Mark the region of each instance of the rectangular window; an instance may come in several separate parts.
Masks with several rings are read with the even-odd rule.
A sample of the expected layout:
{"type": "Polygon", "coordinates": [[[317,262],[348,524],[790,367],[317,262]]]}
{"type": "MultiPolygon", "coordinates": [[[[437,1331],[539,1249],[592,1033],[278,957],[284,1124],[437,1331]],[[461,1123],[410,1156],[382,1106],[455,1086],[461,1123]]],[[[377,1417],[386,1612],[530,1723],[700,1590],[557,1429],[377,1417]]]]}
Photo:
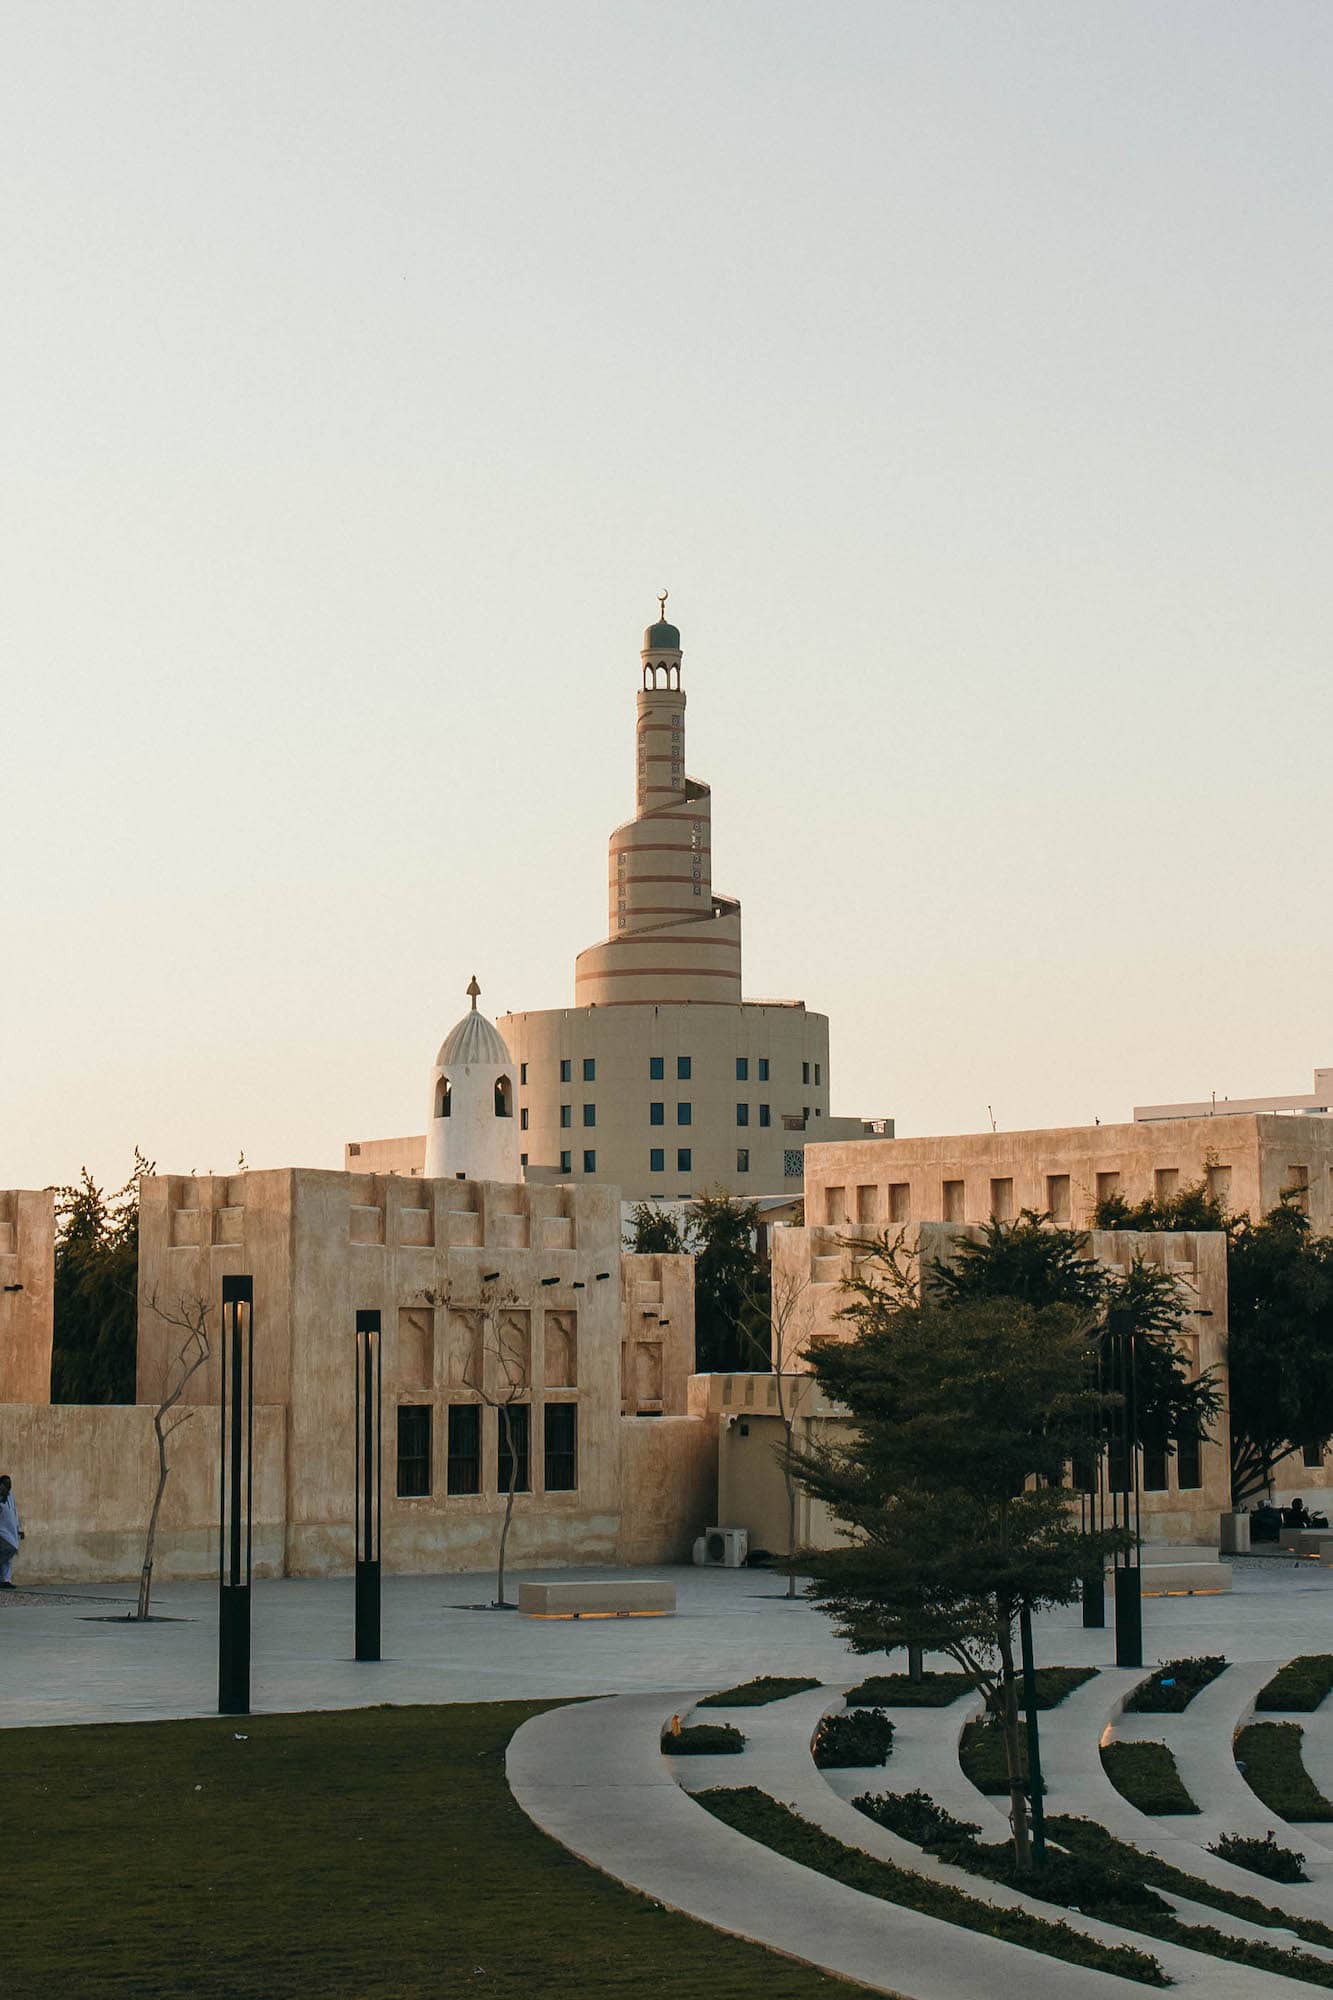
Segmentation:
{"type": "Polygon", "coordinates": [[[844,1185],[831,1185],[826,1188],[825,1201],[825,1220],[827,1224],[834,1225],[845,1224],[847,1220],[846,1205],[846,1191],[844,1185]]]}
{"type": "Polygon", "coordinates": [[[742,1057],[736,1057],[736,1080],[744,1081],[748,1080],[749,1068],[748,1058],[742,1057]]]}
{"type": "Polygon", "coordinates": [[[572,1106],[568,1104],[560,1104],[560,1127],[566,1130],[572,1126],[572,1106]]]}
{"type": "Polygon", "coordinates": [[[1200,1438],[1198,1430],[1179,1434],[1177,1441],[1177,1486],[1181,1491],[1201,1488],[1202,1484],[1200,1438]]]}
{"type": "Polygon", "coordinates": [[[480,1467],[480,1406],[475,1404],[453,1404],[448,1409],[447,1493],[451,1495],[477,1495],[481,1490],[480,1467]]]}
{"type": "Polygon", "coordinates": [[[690,1148],[677,1148],[677,1171],[681,1173],[690,1173],[692,1169],[692,1153],[690,1148]]]}
{"type": "Polygon", "coordinates": [[[678,1080],[689,1080],[691,1076],[691,1058],[687,1056],[678,1056],[676,1070],[678,1080]]]}
{"type": "Polygon", "coordinates": [[[527,1107],[520,1107],[520,1129],[525,1130],[529,1130],[529,1112],[527,1107]]]}
{"type": "Polygon", "coordinates": [[[1013,1201],[1013,1178],[992,1178],[990,1185],[990,1210],[992,1219],[999,1221],[1012,1221],[1014,1212],[1013,1201]]]}
{"type": "Polygon", "coordinates": [[[572,1171],[572,1153],[569,1151],[561,1151],[560,1156],[560,1173],[567,1174],[572,1171]]]}
{"type": "Polygon", "coordinates": [[[859,1223],[875,1223],[879,1218],[879,1190],[877,1185],[861,1185],[857,1187],[856,1200],[856,1218],[859,1223]]]}
{"type": "Polygon", "coordinates": [[[595,1080],[596,1072],[596,1066],[595,1059],[585,1057],[582,1064],[582,1075],[585,1082],[595,1080]]]}
{"type": "Polygon", "coordinates": [[[583,1115],[582,1120],[584,1128],[593,1128],[596,1124],[596,1104],[586,1103],[583,1106],[583,1115]]]}
{"type": "Polygon", "coordinates": [[[1161,1168],[1154,1171],[1154,1193],[1156,1201],[1161,1205],[1173,1199],[1177,1191],[1179,1179],[1179,1170],[1175,1168],[1161,1168]]]}
{"type": "Polygon", "coordinates": [[[738,1148],[736,1156],[736,1170],[738,1174],[744,1174],[749,1172],[749,1150],[745,1148],[738,1148]]]}
{"type": "Polygon", "coordinates": [[[508,1493],[511,1474],[511,1457],[506,1440],[506,1415],[508,1419],[513,1442],[513,1456],[517,1463],[516,1492],[530,1491],[529,1454],[530,1428],[530,1409],[527,1404],[515,1403],[496,1410],[498,1447],[497,1458],[497,1492],[508,1493]]]}
{"type": "Polygon", "coordinates": [[[1099,1205],[1111,1199],[1119,1194],[1121,1177],[1118,1171],[1097,1172],[1096,1179],[1096,1196],[1099,1205]]]}
{"type": "Polygon", "coordinates": [[[679,1126],[689,1126],[692,1121],[692,1104],[688,1100],[677,1103],[677,1122],[679,1126]]]}
{"type": "Polygon", "coordinates": [[[650,1061],[650,1080],[663,1080],[665,1075],[665,1059],[661,1056],[651,1056],[650,1061]]]}
{"type": "Polygon", "coordinates": [[[564,1083],[572,1080],[572,1059],[560,1059],[560,1081],[564,1083]]]}
{"type": "Polygon", "coordinates": [[[1229,1201],[1231,1185],[1231,1169],[1229,1165],[1211,1164],[1206,1167],[1206,1181],[1208,1196],[1225,1208],[1229,1201]]]}
{"type": "Polygon", "coordinates": [[[758,1123],[761,1128],[768,1128],[771,1123],[771,1107],[767,1104],[760,1104],[758,1108],[758,1123]]]}
{"type": "Polygon", "coordinates": [[[802,1078],[803,1084],[809,1084],[810,1080],[810,1065],[808,1061],[802,1063],[802,1078]]]}
{"type": "Polygon", "coordinates": [[[769,1058],[758,1058],[758,1081],[768,1081],[770,1075],[769,1058]]]}
{"type": "Polygon", "coordinates": [[[888,1220],[893,1223],[907,1223],[911,1218],[910,1183],[893,1183],[888,1186],[888,1220]]]}
{"type": "Polygon", "coordinates": [[[1302,1451],[1302,1463],[1306,1468],[1318,1469],[1322,1467],[1324,1454],[1324,1446],[1322,1441],[1314,1440],[1306,1443],[1302,1451]]]}
{"type": "Polygon", "coordinates": [[[520,1156],[520,1162],[521,1166],[526,1167],[529,1163],[529,1157],[527,1153],[522,1153],[520,1156]]]}
{"type": "Polygon", "coordinates": [[[749,1107],[747,1103],[736,1103],[736,1122],[738,1126],[748,1126],[749,1120],[749,1107]]]}
{"type": "Polygon", "coordinates": [[[431,1429],[432,1411],[430,1405],[399,1405],[397,1424],[397,1493],[399,1497],[428,1497],[431,1492],[431,1429]]]}
{"type": "Polygon", "coordinates": [[[965,1188],[963,1180],[947,1180],[942,1183],[942,1219],[949,1222],[960,1222],[964,1220],[965,1188]]]}
{"type": "Polygon", "coordinates": [[[664,1124],[664,1102],[650,1102],[650,1126],[660,1126],[664,1124]]]}
{"type": "Polygon", "coordinates": [[[1309,1214],[1309,1169],[1307,1165],[1299,1164],[1290,1164],[1287,1169],[1285,1183],[1281,1191],[1282,1195],[1289,1198],[1291,1205],[1303,1213],[1309,1214]]]}
{"type": "Polygon", "coordinates": [[[525,1085],[528,1080],[528,1063],[523,1061],[520,1065],[520,1084],[525,1085]]]}
{"type": "Polygon", "coordinates": [[[1046,1176],[1046,1210],[1055,1224],[1066,1225],[1071,1221],[1071,1183],[1069,1174],[1055,1174],[1046,1176]]]}
{"type": "Polygon", "coordinates": [[[1168,1490],[1168,1462],[1165,1440],[1161,1438],[1150,1438],[1145,1440],[1141,1453],[1142,1487],[1145,1492],[1159,1492],[1168,1490]]]}
{"type": "Polygon", "coordinates": [[[817,1061],[814,1065],[814,1082],[816,1086],[820,1085],[822,1079],[821,1064],[817,1061]]]}
{"type": "Polygon", "coordinates": [[[583,1172],[594,1175],[596,1171],[596,1150],[585,1149],[583,1153],[583,1172]]]}
{"type": "Polygon", "coordinates": [[[544,1413],[544,1485],[547,1492],[568,1492],[577,1490],[577,1405],[571,1402],[547,1403],[544,1413]]]}
{"type": "Polygon", "coordinates": [[[650,1152],[650,1172],[655,1174],[665,1172],[664,1163],[665,1156],[664,1149],[654,1147],[650,1152]]]}

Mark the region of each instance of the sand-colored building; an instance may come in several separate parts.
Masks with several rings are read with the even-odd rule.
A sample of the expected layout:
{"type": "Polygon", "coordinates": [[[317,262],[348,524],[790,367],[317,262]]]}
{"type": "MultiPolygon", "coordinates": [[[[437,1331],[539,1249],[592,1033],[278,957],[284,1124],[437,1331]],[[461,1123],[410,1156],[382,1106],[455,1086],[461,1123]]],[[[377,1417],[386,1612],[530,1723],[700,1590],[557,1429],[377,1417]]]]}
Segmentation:
{"type": "Polygon", "coordinates": [[[49,1190],[0,1190],[0,1402],[49,1404],[51,1389],[54,1292],[54,1192],[49,1190]]]}
{"type": "MultiPolygon", "coordinates": [[[[520,1164],[528,1179],[616,1184],[625,1199],[688,1197],[721,1186],[743,1197],[800,1192],[806,1144],[816,1139],[892,1132],[892,1119],[835,1118],[831,1112],[829,1022],[799,1000],[746,1000],[743,990],[741,902],[714,886],[711,786],[687,774],[680,632],[662,617],[643,634],[635,734],[635,815],[613,831],[608,848],[608,935],[576,956],[573,1008],[506,1014],[495,1024],[516,1061],[520,1164]]],[[[425,1140],[412,1138],[349,1142],[343,1160],[349,1169],[419,1175],[425,1163],[425,1140]]]]}

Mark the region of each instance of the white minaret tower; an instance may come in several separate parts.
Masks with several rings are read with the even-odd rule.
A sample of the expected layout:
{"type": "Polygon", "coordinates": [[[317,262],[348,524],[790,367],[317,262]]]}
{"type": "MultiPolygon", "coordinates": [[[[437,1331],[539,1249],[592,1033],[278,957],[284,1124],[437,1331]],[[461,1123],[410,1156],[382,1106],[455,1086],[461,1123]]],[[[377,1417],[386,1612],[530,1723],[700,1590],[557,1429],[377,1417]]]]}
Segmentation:
{"type": "Polygon", "coordinates": [[[440,1048],[433,1071],[426,1141],[425,1176],[517,1183],[521,1178],[515,1099],[516,1070],[507,1046],[492,1022],[476,1010],[480,989],[474,974],[467,989],[472,1007],[451,1030],[440,1048]]]}

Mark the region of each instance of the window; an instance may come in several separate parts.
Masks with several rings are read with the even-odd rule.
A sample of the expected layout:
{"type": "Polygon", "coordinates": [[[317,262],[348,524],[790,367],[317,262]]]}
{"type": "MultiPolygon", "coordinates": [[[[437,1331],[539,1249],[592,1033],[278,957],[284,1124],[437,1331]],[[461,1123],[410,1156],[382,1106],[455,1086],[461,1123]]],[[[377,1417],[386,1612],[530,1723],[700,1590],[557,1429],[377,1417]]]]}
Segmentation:
{"type": "Polygon", "coordinates": [[[1285,1184],[1280,1192],[1283,1197],[1289,1199],[1291,1205],[1304,1214],[1309,1214],[1309,1169],[1307,1165],[1293,1164],[1287,1167],[1285,1184]]]}
{"type": "Polygon", "coordinates": [[[583,1153],[583,1172],[594,1175],[596,1171],[596,1150],[585,1149],[583,1153]]]}
{"type": "Polygon", "coordinates": [[[802,1063],[802,1078],[803,1084],[809,1084],[810,1080],[810,1065],[808,1061],[802,1063]]]}
{"type": "Polygon", "coordinates": [[[1175,1168],[1161,1168],[1154,1171],[1154,1193],[1156,1201],[1161,1205],[1173,1199],[1177,1191],[1179,1179],[1179,1170],[1175,1168]]]}
{"type": "Polygon", "coordinates": [[[577,1404],[561,1402],[547,1404],[544,1413],[544,1485],[547,1492],[569,1492],[577,1489],[577,1404]]]}
{"type": "Polygon", "coordinates": [[[454,1404],[448,1410],[446,1491],[451,1495],[475,1495],[480,1493],[480,1407],[475,1404],[454,1404]]]}
{"type": "Polygon", "coordinates": [[[436,1088],[435,1117],[449,1117],[451,1113],[451,1087],[447,1078],[442,1077],[438,1080],[436,1088]]]}
{"type": "Polygon", "coordinates": [[[749,1068],[748,1058],[742,1057],[736,1057],[736,1079],[742,1081],[748,1080],[749,1068]]]}
{"type": "Polygon", "coordinates": [[[692,1106],[690,1101],[683,1101],[677,1103],[677,1120],[678,1126],[689,1126],[692,1121],[692,1106]]]}
{"type": "Polygon", "coordinates": [[[830,1225],[843,1224],[847,1222],[846,1203],[846,1191],[844,1185],[831,1185],[826,1188],[825,1201],[825,1222],[830,1225]]]}
{"type": "Polygon", "coordinates": [[[783,1166],[784,1178],[801,1178],[803,1174],[803,1150],[790,1148],[783,1151],[783,1166]]]}
{"type": "Polygon", "coordinates": [[[594,1058],[584,1058],[582,1065],[582,1075],[585,1082],[595,1080],[596,1072],[596,1063],[594,1058]]]}
{"type": "Polygon", "coordinates": [[[960,1180],[947,1180],[942,1183],[942,1201],[943,1221],[962,1222],[964,1218],[964,1182],[960,1180]]]}
{"type": "Polygon", "coordinates": [[[400,1405],[398,1411],[397,1438],[397,1493],[399,1497],[429,1497],[431,1490],[431,1427],[432,1411],[430,1405],[400,1405]]]}
{"type": "Polygon", "coordinates": [[[526,1085],[528,1081],[528,1065],[526,1061],[520,1064],[520,1085],[526,1085]]]}
{"type": "Polygon", "coordinates": [[[572,1063],[570,1059],[560,1059],[560,1081],[564,1083],[572,1080],[572,1063]]]}
{"type": "Polygon", "coordinates": [[[664,1162],[665,1156],[663,1148],[651,1148],[650,1153],[650,1172],[655,1174],[665,1172],[664,1162]]]}
{"type": "Polygon", "coordinates": [[[1096,1179],[1096,1197],[1099,1205],[1108,1201],[1119,1194],[1121,1177],[1118,1171],[1097,1172],[1096,1179]]]}
{"type": "Polygon", "coordinates": [[[526,1167],[529,1163],[529,1157],[527,1153],[522,1153],[520,1156],[520,1162],[521,1166],[526,1167]]]}
{"type": "Polygon", "coordinates": [[[677,1148],[677,1171],[681,1173],[690,1173],[692,1169],[692,1154],[690,1148],[677,1148]]]}
{"type": "Polygon", "coordinates": [[[758,1081],[768,1081],[770,1073],[769,1066],[769,1059],[765,1058],[758,1058],[758,1081]]]}
{"type": "Polygon", "coordinates": [[[749,1107],[747,1103],[736,1103],[736,1122],[739,1127],[748,1126],[749,1120],[749,1107]]]}
{"type": "Polygon", "coordinates": [[[1319,1440],[1311,1440],[1304,1445],[1302,1451],[1302,1462],[1305,1467],[1317,1469],[1322,1467],[1324,1454],[1324,1443],[1319,1440]]]}
{"type": "Polygon", "coordinates": [[[877,1185],[865,1184],[857,1186],[856,1199],[856,1218],[859,1223],[875,1223],[879,1218],[879,1189],[877,1185]]]}
{"type": "Polygon", "coordinates": [[[738,1148],[736,1156],[736,1170],[738,1174],[749,1173],[750,1156],[748,1148],[738,1148]]]}
{"type": "Polygon", "coordinates": [[[664,1102],[650,1102],[650,1126],[660,1126],[664,1124],[664,1102]]]}
{"type": "Polygon", "coordinates": [[[1168,1463],[1165,1437],[1146,1437],[1141,1452],[1142,1487],[1145,1492],[1159,1492],[1168,1490],[1168,1463]]]}
{"type": "Polygon", "coordinates": [[[513,1456],[517,1463],[516,1491],[526,1492],[530,1490],[529,1458],[530,1410],[528,1404],[514,1403],[496,1410],[498,1447],[497,1458],[497,1492],[508,1493],[511,1474],[511,1458],[506,1439],[506,1416],[513,1442],[513,1456]]]}
{"type": "Polygon", "coordinates": [[[820,1085],[822,1076],[821,1064],[817,1062],[814,1065],[814,1082],[816,1086],[820,1085]]]}
{"type": "Polygon", "coordinates": [[[676,1072],[678,1080],[687,1080],[691,1078],[691,1058],[687,1056],[678,1056],[676,1072]]]}
{"type": "Polygon", "coordinates": [[[1069,1174],[1055,1174],[1046,1176],[1046,1209],[1053,1222],[1067,1225],[1071,1219],[1071,1183],[1069,1174]]]}
{"type": "Polygon", "coordinates": [[[560,1104],[560,1126],[564,1129],[570,1128],[572,1124],[572,1106],[568,1104],[560,1104]]]}
{"type": "Polygon", "coordinates": [[[1013,1203],[1014,1199],[1012,1178],[992,1178],[990,1185],[990,1210],[992,1218],[997,1221],[1012,1221],[1014,1212],[1013,1203]]]}
{"type": "Polygon", "coordinates": [[[572,1154],[568,1151],[561,1151],[560,1156],[560,1173],[567,1174],[572,1171],[572,1154]]]}
{"type": "Polygon", "coordinates": [[[1208,1196],[1225,1208],[1229,1201],[1231,1185],[1231,1169],[1229,1165],[1209,1164],[1206,1168],[1206,1181],[1208,1196]]]}
{"type": "Polygon", "coordinates": [[[529,1112],[527,1106],[520,1108],[520,1129],[525,1130],[529,1130],[529,1112]]]}
{"type": "Polygon", "coordinates": [[[888,1188],[888,1220],[893,1223],[907,1223],[911,1218],[910,1183],[891,1183],[888,1188]]]}
{"type": "Polygon", "coordinates": [[[1197,1430],[1180,1433],[1177,1437],[1177,1485],[1180,1490],[1198,1489],[1202,1486],[1200,1436],[1197,1430]]]}
{"type": "Polygon", "coordinates": [[[650,1080],[663,1080],[665,1075],[665,1059],[661,1056],[651,1056],[650,1061],[650,1080]]]}
{"type": "Polygon", "coordinates": [[[494,1088],[494,1116],[499,1117],[512,1117],[512,1079],[507,1076],[501,1076],[496,1081],[494,1088]]]}
{"type": "Polygon", "coordinates": [[[758,1123],[761,1128],[768,1128],[771,1123],[771,1107],[767,1104],[760,1104],[758,1108],[758,1123]]]}
{"type": "Polygon", "coordinates": [[[583,1107],[582,1120],[584,1128],[593,1128],[596,1124],[596,1108],[594,1103],[584,1103],[583,1107]]]}

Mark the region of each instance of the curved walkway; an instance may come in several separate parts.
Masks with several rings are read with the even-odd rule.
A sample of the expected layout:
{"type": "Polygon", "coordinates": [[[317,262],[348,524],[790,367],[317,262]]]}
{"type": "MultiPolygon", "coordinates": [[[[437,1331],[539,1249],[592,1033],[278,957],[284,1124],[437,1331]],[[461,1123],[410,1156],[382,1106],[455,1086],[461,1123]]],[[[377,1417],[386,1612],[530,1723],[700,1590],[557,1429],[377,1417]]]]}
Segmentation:
{"type": "MultiPolygon", "coordinates": [[[[764,1848],[714,1818],[683,1790],[684,1764],[693,1788],[756,1783],[846,1840],[854,1820],[857,1846],[965,1886],[978,1900],[1028,1902],[1014,1892],[961,1876],[865,1820],[823,1782],[808,1754],[809,1734],[835,1691],[825,1689],[773,1706],[786,1714],[744,1711],[748,1748],[739,1758],[665,1759],[657,1746],[661,1727],[691,1697],[618,1697],[550,1711],[525,1723],[511,1740],[506,1769],[515,1800],[539,1827],[584,1860],[654,1899],[708,1923],[882,1992],[917,2000],[975,2000],[1019,1983],[1027,2000],[1142,2000],[1145,1989],[1135,1982],[1060,1961],[864,1895],[764,1848]]],[[[1166,1963],[1182,1987],[1225,2000],[1310,2000],[1306,1984],[1225,1964],[1136,1936],[1131,1940],[1166,1963]]],[[[1092,1934],[1123,1940],[1129,1935],[1071,1914],[1069,1919],[1092,1934]]],[[[1053,1922],[1065,1914],[1043,1905],[1039,1912],[1053,1922]]]]}

